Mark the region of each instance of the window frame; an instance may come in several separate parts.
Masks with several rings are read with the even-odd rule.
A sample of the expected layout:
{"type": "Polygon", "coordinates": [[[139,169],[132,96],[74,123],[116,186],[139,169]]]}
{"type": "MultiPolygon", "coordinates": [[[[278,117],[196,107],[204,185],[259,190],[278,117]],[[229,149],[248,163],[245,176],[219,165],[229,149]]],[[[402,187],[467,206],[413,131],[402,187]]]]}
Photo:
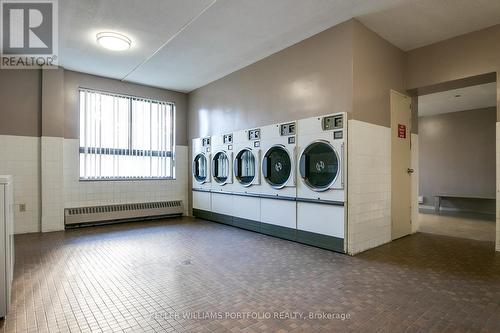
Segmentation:
{"type": "MultiPolygon", "coordinates": [[[[77,97],[76,101],[78,129],[79,136],[78,140],[79,144],[78,155],[78,176],[79,182],[106,182],[110,181],[115,182],[143,181],[176,180],[176,106],[174,101],[164,101],[156,99],[129,94],[112,92],[110,91],[96,89],[79,86],[77,89],[77,97]],[[171,151],[167,151],[166,157],[171,157],[172,164],[171,171],[171,176],[165,177],[146,177],[148,178],[135,177],[123,178],[125,177],[102,178],[82,178],[80,172],[80,155],[85,148],[81,146],[80,135],[81,127],[80,118],[81,120],[80,98],[82,90],[84,91],[106,95],[127,98],[128,100],[128,113],[131,125],[129,126],[128,135],[128,149],[118,148],[104,148],[92,147],[92,152],[100,149],[105,150],[98,155],[116,155],[135,156],[131,154],[116,154],[109,152],[133,152],[138,150],[136,149],[132,149],[132,133],[133,129],[132,122],[133,118],[132,105],[133,100],[140,100],[165,104],[169,104],[172,109],[172,116],[171,137],[172,147],[171,151]]],[[[147,156],[159,156],[156,152],[149,150],[150,155],[144,155],[147,156]]]]}

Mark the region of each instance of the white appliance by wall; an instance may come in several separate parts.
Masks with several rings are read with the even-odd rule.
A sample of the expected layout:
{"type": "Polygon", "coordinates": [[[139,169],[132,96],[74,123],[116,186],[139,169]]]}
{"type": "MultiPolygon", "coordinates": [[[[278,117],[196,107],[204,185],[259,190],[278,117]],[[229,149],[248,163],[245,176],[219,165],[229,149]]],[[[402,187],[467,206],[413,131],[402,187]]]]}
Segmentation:
{"type": "Polygon", "coordinates": [[[14,234],[13,211],[13,191],[12,176],[0,176],[0,249],[1,247],[0,256],[0,317],[2,318],[7,315],[8,309],[10,303],[14,264],[14,234]]]}
{"type": "Polygon", "coordinates": [[[285,123],[277,124],[261,127],[261,142],[262,156],[261,171],[262,176],[261,197],[261,232],[271,235],[286,239],[295,240],[297,224],[296,215],[296,142],[297,121],[285,123]]]}
{"type": "Polygon", "coordinates": [[[210,167],[211,167],[211,137],[206,137],[204,138],[197,138],[192,140],[192,179],[193,201],[193,210],[197,210],[196,216],[202,217],[211,211],[211,179],[212,179],[210,167]]]}
{"type": "Polygon", "coordinates": [[[346,157],[347,121],[345,112],[331,115],[298,120],[298,137],[297,142],[300,153],[297,169],[300,179],[297,184],[297,241],[345,253],[345,245],[346,215],[345,211],[346,191],[346,157]]]}
{"type": "Polygon", "coordinates": [[[234,144],[234,153],[233,168],[234,182],[232,186],[233,198],[233,204],[235,208],[233,216],[233,225],[239,227],[250,230],[256,231],[260,231],[260,198],[259,196],[261,184],[260,173],[260,159],[261,153],[260,142],[261,130],[257,128],[244,130],[235,132],[233,136],[234,144]]]}
{"type": "MultiPolygon", "coordinates": [[[[212,178],[210,186],[211,210],[200,209],[198,204],[194,204],[193,214],[205,219],[307,244],[345,253],[347,246],[346,234],[347,226],[347,113],[334,114],[266,126],[256,129],[245,130],[211,137],[211,174],[212,178]]],[[[193,160],[198,155],[200,144],[196,139],[193,143],[193,160]]],[[[204,179],[196,179],[200,168],[196,165],[193,169],[194,182],[202,183],[204,179]]],[[[197,189],[200,185],[193,184],[193,196],[196,196],[197,189]]]]}
{"type": "Polygon", "coordinates": [[[222,223],[232,225],[232,216],[234,211],[233,196],[231,192],[231,187],[233,183],[233,133],[228,133],[226,134],[211,136],[211,143],[212,154],[211,171],[212,173],[211,194],[212,214],[211,215],[212,220],[222,223]]]}

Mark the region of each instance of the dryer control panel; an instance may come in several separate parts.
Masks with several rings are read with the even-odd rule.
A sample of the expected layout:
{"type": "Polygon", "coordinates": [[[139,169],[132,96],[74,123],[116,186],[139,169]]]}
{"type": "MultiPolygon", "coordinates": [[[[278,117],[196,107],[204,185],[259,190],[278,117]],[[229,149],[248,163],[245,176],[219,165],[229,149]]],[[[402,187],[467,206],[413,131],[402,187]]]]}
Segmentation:
{"type": "Polygon", "coordinates": [[[343,115],[335,115],[333,116],[328,116],[323,118],[322,121],[322,129],[326,131],[329,130],[335,130],[342,129],[343,127],[343,121],[344,123],[343,115]]]}
{"type": "Polygon", "coordinates": [[[210,137],[206,137],[208,138],[203,138],[202,141],[202,145],[203,147],[210,146],[210,137]]]}
{"type": "Polygon", "coordinates": [[[251,140],[260,140],[260,129],[253,129],[248,131],[248,139],[251,140]]]}
{"type": "Polygon", "coordinates": [[[280,127],[280,135],[283,136],[287,136],[294,135],[296,134],[296,130],[295,123],[289,123],[285,124],[281,124],[280,127]]]}
{"type": "Polygon", "coordinates": [[[223,135],[223,143],[226,144],[231,144],[233,141],[233,135],[231,134],[225,134],[227,135],[223,135]]]}

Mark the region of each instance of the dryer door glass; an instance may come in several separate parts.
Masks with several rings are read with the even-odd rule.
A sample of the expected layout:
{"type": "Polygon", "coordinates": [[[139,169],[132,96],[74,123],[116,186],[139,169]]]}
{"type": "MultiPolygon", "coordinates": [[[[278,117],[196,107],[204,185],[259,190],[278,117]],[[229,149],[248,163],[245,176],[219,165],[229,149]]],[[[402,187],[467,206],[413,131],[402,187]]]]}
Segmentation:
{"type": "Polygon", "coordinates": [[[207,177],[207,159],[204,154],[198,154],[195,158],[193,164],[193,175],[196,181],[200,183],[202,183],[206,181],[207,177]]]}
{"type": "Polygon", "coordinates": [[[307,186],[314,190],[321,191],[328,189],[335,181],[339,173],[340,162],[338,155],[333,147],[326,142],[319,141],[311,144],[305,149],[300,158],[300,174],[307,186]]]}
{"type": "Polygon", "coordinates": [[[243,185],[250,185],[255,178],[256,160],[253,153],[250,149],[242,149],[237,155],[234,162],[234,173],[237,180],[243,185]]]}
{"type": "Polygon", "coordinates": [[[221,184],[226,182],[229,174],[229,160],[227,156],[224,152],[219,152],[214,156],[213,161],[213,171],[214,179],[217,183],[221,183],[221,184]]]}
{"type": "Polygon", "coordinates": [[[277,188],[281,188],[285,186],[287,182],[290,177],[292,169],[291,163],[291,159],[287,151],[284,147],[279,146],[275,146],[270,148],[266,153],[263,159],[263,163],[262,167],[263,175],[265,179],[272,187],[277,188]]]}

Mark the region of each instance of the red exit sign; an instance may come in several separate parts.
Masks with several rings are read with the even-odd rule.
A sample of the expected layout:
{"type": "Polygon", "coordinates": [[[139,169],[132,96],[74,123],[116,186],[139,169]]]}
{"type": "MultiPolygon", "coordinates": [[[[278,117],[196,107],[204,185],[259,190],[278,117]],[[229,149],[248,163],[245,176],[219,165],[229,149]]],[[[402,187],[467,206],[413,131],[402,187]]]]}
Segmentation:
{"type": "Polygon", "coordinates": [[[398,138],[402,138],[405,139],[406,137],[406,125],[398,124],[398,138]]]}

